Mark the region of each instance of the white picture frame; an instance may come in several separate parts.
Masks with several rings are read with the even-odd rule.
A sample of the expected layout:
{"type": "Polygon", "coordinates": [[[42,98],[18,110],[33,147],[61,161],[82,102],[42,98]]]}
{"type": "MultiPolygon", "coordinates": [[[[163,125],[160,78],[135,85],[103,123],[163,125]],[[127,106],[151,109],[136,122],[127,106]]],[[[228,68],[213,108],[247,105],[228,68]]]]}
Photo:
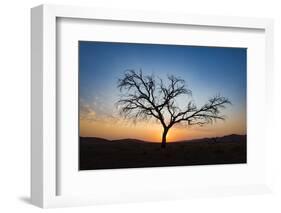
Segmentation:
{"type": "MultiPolygon", "coordinates": [[[[57,140],[57,122],[58,116],[57,112],[58,102],[57,90],[59,82],[57,78],[57,51],[58,45],[57,41],[58,29],[57,23],[60,18],[69,19],[113,21],[137,23],[152,23],[156,25],[179,26],[193,26],[223,28],[231,32],[233,29],[258,30],[263,31],[265,44],[264,53],[264,63],[265,67],[262,69],[266,77],[263,81],[265,86],[262,90],[265,95],[266,106],[271,110],[272,104],[272,94],[271,96],[273,77],[273,21],[270,19],[266,19],[231,17],[223,17],[196,15],[159,13],[140,11],[129,11],[68,6],[42,5],[31,9],[31,24],[32,28],[31,32],[32,80],[32,101],[31,106],[32,110],[31,127],[32,132],[31,137],[31,199],[32,203],[43,208],[52,207],[70,206],[133,201],[171,199],[180,199],[188,197],[242,194],[248,194],[270,192],[270,169],[269,160],[265,164],[265,168],[260,172],[264,172],[264,178],[253,184],[228,185],[201,187],[200,188],[198,182],[193,189],[186,190],[182,190],[172,185],[168,186],[163,190],[159,190],[155,188],[156,193],[150,193],[151,195],[136,193],[132,195],[134,188],[129,191],[124,191],[121,197],[118,192],[110,193],[108,191],[92,196],[87,194],[71,195],[58,194],[58,185],[61,184],[59,174],[62,168],[58,162],[59,156],[57,140]]],[[[268,146],[269,140],[268,134],[271,129],[266,124],[266,130],[263,134],[264,140],[263,145],[268,146]]],[[[102,175],[109,174],[110,171],[99,171],[102,175]]],[[[272,118],[268,113],[264,119],[268,120],[272,118]]],[[[138,173],[131,169],[127,174],[138,173]]],[[[173,168],[169,171],[178,172],[180,171],[173,168]]],[[[266,153],[262,153],[264,159],[266,153]]]]}

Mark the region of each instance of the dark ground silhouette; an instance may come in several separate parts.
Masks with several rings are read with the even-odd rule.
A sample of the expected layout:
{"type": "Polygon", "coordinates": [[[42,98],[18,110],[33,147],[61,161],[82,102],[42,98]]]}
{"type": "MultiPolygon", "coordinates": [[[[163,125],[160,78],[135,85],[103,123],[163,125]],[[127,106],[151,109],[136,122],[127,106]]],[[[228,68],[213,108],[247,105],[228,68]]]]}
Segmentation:
{"type": "Polygon", "coordinates": [[[144,141],[133,139],[126,139],[110,141],[102,138],[88,137],[80,137],[79,148],[79,169],[82,170],[105,169],[126,168],[154,167],[173,166],[201,165],[222,164],[246,163],[246,135],[230,135],[222,137],[198,139],[194,140],[168,143],[165,149],[161,148],[159,143],[144,142],[144,141]]]}

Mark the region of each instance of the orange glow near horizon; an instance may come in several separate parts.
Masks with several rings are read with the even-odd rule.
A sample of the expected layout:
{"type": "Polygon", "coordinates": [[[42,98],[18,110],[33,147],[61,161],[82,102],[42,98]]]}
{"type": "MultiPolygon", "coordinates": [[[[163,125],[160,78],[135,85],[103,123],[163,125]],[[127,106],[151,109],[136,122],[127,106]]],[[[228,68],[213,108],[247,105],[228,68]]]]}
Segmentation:
{"type": "MultiPolygon", "coordinates": [[[[80,136],[85,137],[99,137],[111,140],[131,138],[136,139],[152,142],[161,142],[163,129],[161,125],[156,123],[148,122],[139,122],[135,124],[130,123],[122,121],[102,120],[95,121],[83,119],[80,119],[80,136]]],[[[185,127],[179,127],[175,126],[170,129],[167,135],[167,142],[171,142],[184,140],[188,140],[197,138],[212,137],[218,137],[231,134],[246,134],[246,120],[243,116],[239,116],[234,119],[227,121],[219,121],[211,125],[207,125],[202,127],[197,126],[185,127]]]]}

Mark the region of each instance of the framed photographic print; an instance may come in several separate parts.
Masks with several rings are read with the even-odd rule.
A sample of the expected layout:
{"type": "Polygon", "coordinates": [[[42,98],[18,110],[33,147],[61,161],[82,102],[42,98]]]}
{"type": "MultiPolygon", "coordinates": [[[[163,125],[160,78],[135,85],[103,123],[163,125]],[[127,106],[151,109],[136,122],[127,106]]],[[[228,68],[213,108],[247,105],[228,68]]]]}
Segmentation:
{"type": "Polygon", "coordinates": [[[89,8],[44,5],[32,9],[32,163],[32,180],[31,197],[34,204],[43,207],[50,207],[151,200],[159,200],[234,194],[248,194],[270,192],[270,171],[265,150],[269,142],[269,126],[265,123],[272,118],[264,113],[265,108],[270,109],[272,104],[270,93],[272,85],[272,33],[273,27],[272,20],[265,19],[205,16],[194,16],[183,14],[167,14],[133,11],[104,10],[89,8]]]}

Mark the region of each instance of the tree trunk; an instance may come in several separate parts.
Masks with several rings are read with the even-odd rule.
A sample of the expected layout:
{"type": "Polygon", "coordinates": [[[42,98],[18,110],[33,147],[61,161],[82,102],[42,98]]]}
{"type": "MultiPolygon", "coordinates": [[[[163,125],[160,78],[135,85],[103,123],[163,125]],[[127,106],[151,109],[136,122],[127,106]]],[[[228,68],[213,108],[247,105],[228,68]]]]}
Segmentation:
{"type": "Polygon", "coordinates": [[[161,148],[165,148],[166,146],[166,137],[169,129],[168,128],[164,128],[163,134],[162,135],[162,139],[161,148]]]}

